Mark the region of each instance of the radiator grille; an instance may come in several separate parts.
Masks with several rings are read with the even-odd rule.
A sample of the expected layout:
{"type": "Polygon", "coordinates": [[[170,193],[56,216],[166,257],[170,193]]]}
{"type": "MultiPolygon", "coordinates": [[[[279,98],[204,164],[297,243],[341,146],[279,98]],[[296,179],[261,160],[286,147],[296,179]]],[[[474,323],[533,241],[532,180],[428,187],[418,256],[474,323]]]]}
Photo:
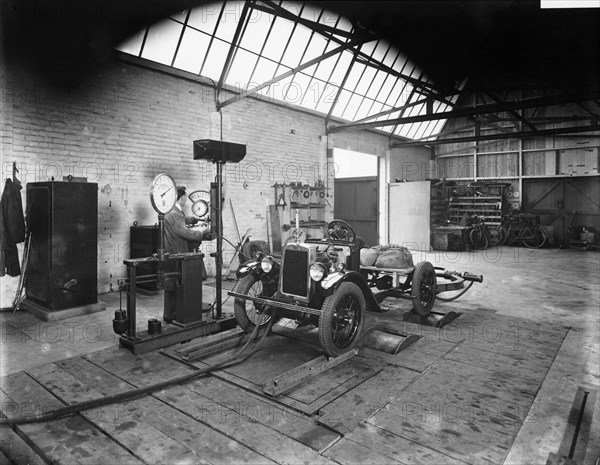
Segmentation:
{"type": "Polygon", "coordinates": [[[285,249],[282,265],[281,274],[281,293],[308,298],[308,277],[309,255],[308,249],[298,246],[290,246],[285,249]]]}

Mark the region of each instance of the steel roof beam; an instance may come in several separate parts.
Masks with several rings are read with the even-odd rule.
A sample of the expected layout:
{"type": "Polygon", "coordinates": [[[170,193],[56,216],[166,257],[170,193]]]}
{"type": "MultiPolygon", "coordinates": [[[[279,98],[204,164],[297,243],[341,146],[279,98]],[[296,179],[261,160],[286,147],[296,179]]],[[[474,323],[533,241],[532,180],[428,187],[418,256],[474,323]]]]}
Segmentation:
{"type": "Polygon", "coordinates": [[[257,92],[264,88],[269,86],[294,74],[312,66],[324,60],[341,52],[358,44],[362,43],[360,39],[354,39],[354,40],[327,53],[321,56],[311,60],[305,63],[255,87],[251,89],[241,92],[237,95],[217,105],[218,109],[230,104],[236,102],[257,92]]]}
{"type": "Polygon", "coordinates": [[[246,1],[243,8],[233,37],[229,49],[216,89],[217,97],[217,101],[220,95],[223,85],[228,74],[242,33],[242,29],[245,27],[247,14],[250,8],[250,1],[246,1]]]}
{"type": "MultiPolygon", "coordinates": [[[[327,26],[299,17],[280,6],[269,2],[268,7],[263,7],[257,4],[253,8],[277,15],[304,25],[321,33],[326,37],[339,44],[345,43],[334,35],[341,35],[348,38],[353,38],[357,36],[357,32],[348,32],[327,26]]],[[[405,81],[409,82],[415,86],[423,88],[430,92],[436,87],[418,79],[400,73],[378,61],[358,49],[358,58],[362,58],[366,63],[365,64],[387,72],[405,81]]],[[[380,39],[373,34],[362,29],[357,29],[361,34],[370,34],[374,40],[380,39]]]]}
{"type": "MultiPolygon", "coordinates": [[[[584,93],[568,94],[537,98],[527,100],[484,105],[476,107],[469,107],[433,114],[429,114],[397,118],[385,121],[356,124],[346,124],[341,129],[355,126],[364,129],[374,128],[432,120],[449,119],[493,113],[507,112],[513,110],[549,106],[566,103],[591,100],[598,98],[600,91],[593,91],[588,94],[584,93]]],[[[335,132],[338,126],[330,128],[330,132],[335,132]]]]}
{"type": "Polygon", "coordinates": [[[595,125],[560,128],[534,131],[523,131],[500,134],[492,134],[476,136],[470,136],[454,138],[441,139],[429,141],[411,141],[391,144],[391,148],[398,148],[427,145],[427,146],[451,144],[467,142],[475,142],[491,140],[520,139],[542,137],[565,134],[570,134],[600,131],[600,124],[593,124],[595,125]]]}
{"type": "Polygon", "coordinates": [[[279,5],[272,3],[260,2],[264,4],[257,3],[252,7],[256,10],[262,11],[292,21],[297,22],[307,27],[323,34],[329,37],[329,34],[333,34],[342,36],[351,39],[356,36],[351,32],[342,30],[300,17],[289,11],[279,5]]]}

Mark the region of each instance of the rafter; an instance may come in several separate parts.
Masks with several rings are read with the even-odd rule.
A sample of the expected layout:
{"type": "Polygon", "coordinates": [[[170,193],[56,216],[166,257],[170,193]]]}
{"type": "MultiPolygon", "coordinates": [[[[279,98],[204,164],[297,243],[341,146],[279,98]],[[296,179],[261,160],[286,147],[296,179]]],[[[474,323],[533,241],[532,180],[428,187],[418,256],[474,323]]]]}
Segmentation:
{"type": "Polygon", "coordinates": [[[217,100],[220,95],[223,85],[228,74],[239,42],[242,30],[246,24],[246,18],[250,7],[251,1],[245,1],[234,35],[231,42],[225,62],[223,66],[216,90],[217,96],[217,100]]]}
{"type": "MultiPolygon", "coordinates": [[[[341,45],[346,43],[335,35],[340,35],[349,38],[353,38],[359,35],[370,35],[374,40],[379,38],[374,35],[375,34],[358,27],[351,33],[317,23],[298,16],[278,5],[274,3],[261,2],[265,5],[254,4],[254,9],[280,16],[291,21],[297,22],[317,31],[329,39],[341,45]]],[[[422,88],[429,93],[435,90],[435,86],[431,84],[407,75],[400,73],[361,51],[357,49],[357,60],[360,59],[362,63],[379,69],[414,85],[415,87],[422,88]]]]}
{"type": "Polygon", "coordinates": [[[595,99],[600,95],[600,91],[594,90],[587,94],[583,93],[569,94],[565,94],[552,96],[498,104],[491,104],[474,107],[467,107],[444,112],[397,118],[389,120],[377,122],[370,122],[354,125],[336,126],[329,129],[330,132],[335,132],[350,126],[359,127],[363,129],[374,128],[432,120],[450,119],[484,114],[505,112],[511,110],[549,106],[571,102],[584,101],[595,99]]]}
{"type": "Polygon", "coordinates": [[[217,107],[220,109],[225,106],[238,101],[261,90],[262,89],[271,85],[292,75],[316,64],[324,60],[358,44],[362,44],[361,39],[356,38],[344,45],[330,51],[321,56],[311,60],[274,78],[259,85],[251,89],[241,92],[237,95],[223,102],[218,103],[217,107]]]}
{"type": "Polygon", "coordinates": [[[454,138],[440,139],[429,141],[413,141],[394,143],[390,146],[394,148],[428,145],[428,146],[460,143],[467,142],[476,142],[488,140],[520,139],[551,136],[555,135],[583,133],[600,131],[600,125],[596,124],[595,125],[572,127],[533,131],[523,131],[500,134],[494,134],[474,136],[470,136],[454,138]]]}

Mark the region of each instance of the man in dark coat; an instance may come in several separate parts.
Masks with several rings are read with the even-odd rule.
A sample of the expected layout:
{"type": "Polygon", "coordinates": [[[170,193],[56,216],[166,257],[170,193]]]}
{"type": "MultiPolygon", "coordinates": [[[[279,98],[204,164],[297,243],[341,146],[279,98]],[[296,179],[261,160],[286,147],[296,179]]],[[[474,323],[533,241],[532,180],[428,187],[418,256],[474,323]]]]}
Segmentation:
{"type": "MultiPolygon", "coordinates": [[[[199,245],[202,240],[211,240],[215,237],[207,230],[197,230],[188,228],[187,225],[198,223],[194,217],[185,217],[184,208],[188,199],[185,186],[178,186],[177,191],[177,202],[172,210],[164,216],[164,246],[165,252],[170,254],[185,253],[190,250],[189,243],[193,241],[195,245],[199,245]]],[[[166,283],[165,290],[164,311],[163,318],[165,322],[170,323],[175,319],[176,300],[175,289],[177,285],[177,279],[168,279],[166,283]]],[[[168,263],[164,271],[176,271],[173,267],[174,262],[168,263]]],[[[201,280],[202,276],[197,277],[201,280]]]]}
{"type": "Polygon", "coordinates": [[[17,248],[17,244],[25,240],[25,224],[23,212],[21,195],[20,191],[22,188],[20,181],[16,178],[14,183],[9,177],[6,181],[0,202],[0,276],[7,274],[10,276],[19,276],[21,273],[17,248]]]}

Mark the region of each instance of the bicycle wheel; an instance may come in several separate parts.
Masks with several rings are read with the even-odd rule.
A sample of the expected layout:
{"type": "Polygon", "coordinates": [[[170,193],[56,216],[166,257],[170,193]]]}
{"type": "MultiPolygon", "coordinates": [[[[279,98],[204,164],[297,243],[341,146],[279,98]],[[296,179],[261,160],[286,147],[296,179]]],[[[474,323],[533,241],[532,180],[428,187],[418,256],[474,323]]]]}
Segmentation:
{"type": "Polygon", "coordinates": [[[507,242],[509,234],[509,230],[505,227],[503,226],[501,226],[499,227],[500,231],[500,240],[498,244],[496,245],[500,246],[503,245],[507,242]]]}
{"type": "Polygon", "coordinates": [[[521,238],[525,246],[529,248],[539,248],[543,246],[546,241],[546,236],[544,231],[539,228],[535,227],[525,227],[521,234],[521,238]]]}
{"type": "Polygon", "coordinates": [[[501,244],[503,240],[503,230],[501,227],[497,226],[488,226],[488,238],[489,246],[496,246],[501,244]]]}
{"type": "Polygon", "coordinates": [[[473,246],[477,249],[486,249],[488,246],[488,240],[483,230],[479,228],[475,228],[470,231],[469,236],[471,242],[473,246]]]}

